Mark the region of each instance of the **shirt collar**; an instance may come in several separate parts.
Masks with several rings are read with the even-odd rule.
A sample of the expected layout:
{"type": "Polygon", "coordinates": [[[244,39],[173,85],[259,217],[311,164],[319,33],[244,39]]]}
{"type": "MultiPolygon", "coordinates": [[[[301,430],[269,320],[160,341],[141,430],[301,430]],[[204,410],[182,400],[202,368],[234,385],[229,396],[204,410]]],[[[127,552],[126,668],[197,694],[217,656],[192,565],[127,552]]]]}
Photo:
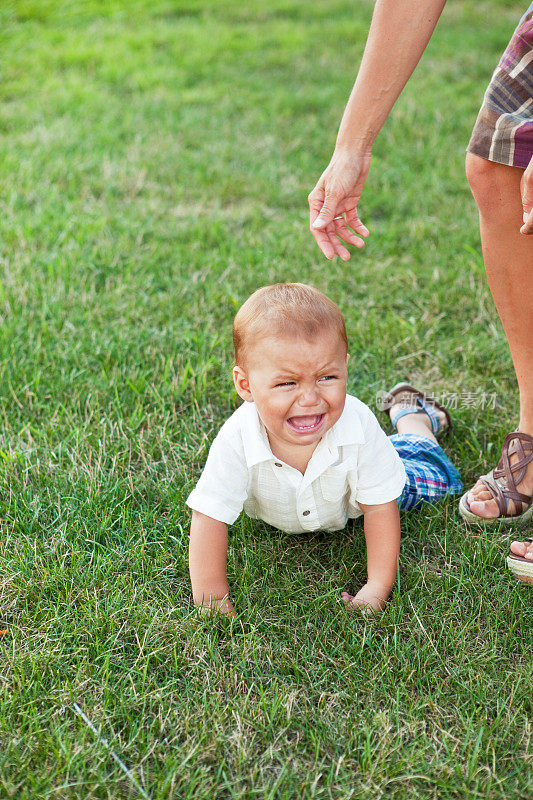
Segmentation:
{"type": "Polygon", "coordinates": [[[270,447],[266,430],[258,415],[255,403],[245,403],[247,418],[246,434],[243,440],[244,451],[247,467],[249,468],[264,461],[272,460],[275,458],[270,447]]]}
{"type": "Polygon", "coordinates": [[[333,445],[338,446],[362,444],[365,442],[365,438],[360,415],[354,402],[352,402],[356,399],[347,394],[345,405],[342,413],[339,419],[332,428],[327,431],[323,439],[329,446],[333,445]]]}
{"type": "MultiPolygon", "coordinates": [[[[341,416],[332,428],[328,430],[319,443],[322,447],[326,446],[330,449],[345,445],[363,444],[365,440],[364,433],[359,413],[353,403],[351,397],[347,395],[346,402],[341,416]]],[[[248,468],[262,462],[276,459],[270,447],[266,430],[258,415],[255,403],[245,403],[246,413],[248,417],[247,434],[244,438],[243,443],[246,462],[248,468]]]]}

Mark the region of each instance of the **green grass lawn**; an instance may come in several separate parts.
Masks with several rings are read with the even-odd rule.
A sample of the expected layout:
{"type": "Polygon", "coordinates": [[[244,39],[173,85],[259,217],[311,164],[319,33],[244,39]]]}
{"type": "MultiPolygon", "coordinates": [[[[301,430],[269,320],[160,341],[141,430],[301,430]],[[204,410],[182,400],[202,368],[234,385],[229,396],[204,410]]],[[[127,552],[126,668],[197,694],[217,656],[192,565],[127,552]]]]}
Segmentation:
{"type": "Polygon", "coordinates": [[[373,3],[311,0],[130,0],[8,0],[0,6],[0,175],[1,615],[0,796],[4,798],[129,798],[136,791],[72,706],[78,702],[151,798],[410,799],[526,798],[531,790],[532,593],[508,574],[504,559],[517,530],[467,530],[452,501],[404,517],[401,571],[391,604],[378,619],[349,614],[337,602],[341,590],[355,590],[365,579],[365,550],[359,521],[339,533],[292,537],[242,517],[230,530],[228,572],[238,616],[234,623],[198,620],[193,610],[187,566],[189,512],[184,501],[200,473],[211,439],[238,401],[231,382],[231,321],[237,308],[259,285],[282,280],[306,281],[324,290],[345,312],[351,351],[349,389],[374,408],[375,392],[406,376],[440,394],[459,392],[454,429],[444,445],[458,463],[466,486],[496,461],[502,437],[518,423],[518,396],[507,345],[485,281],[475,207],[464,177],[464,152],[487,82],[526,2],[450,2],[425,57],[376,143],[360,214],[373,235],[349,263],[325,261],[309,234],[306,197],[330,157],[338,123],[361,57],[373,3]]]}

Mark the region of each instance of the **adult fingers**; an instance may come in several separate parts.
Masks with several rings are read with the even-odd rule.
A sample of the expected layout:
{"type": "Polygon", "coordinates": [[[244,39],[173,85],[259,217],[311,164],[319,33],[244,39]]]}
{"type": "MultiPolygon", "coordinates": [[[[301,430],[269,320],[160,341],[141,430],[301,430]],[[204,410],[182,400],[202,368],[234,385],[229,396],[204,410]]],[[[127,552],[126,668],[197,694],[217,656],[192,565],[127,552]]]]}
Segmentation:
{"type": "Polygon", "coordinates": [[[353,233],[347,226],[346,222],[344,218],[336,221],[336,235],[346,243],[354,245],[359,248],[364,247],[364,241],[353,233]]]}
{"type": "Polygon", "coordinates": [[[330,237],[330,232],[321,228],[315,229],[313,226],[314,221],[316,220],[322,208],[324,199],[324,189],[318,184],[308,197],[310,212],[310,231],[316,241],[318,246],[325,256],[330,260],[334,257],[336,250],[333,241],[334,237],[330,237]]]}
{"type": "Polygon", "coordinates": [[[317,230],[311,228],[311,232],[321,250],[327,258],[331,260],[335,255],[339,255],[342,260],[346,261],[350,259],[350,254],[339,239],[340,232],[335,229],[334,223],[331,223],[327,229],[317,230]]]}
{"type": "Polygon", "coordinates": [[[337,194],[326,191],[324,200],[318,216],[312,224],[312,229],[316,230],[323,229],[331,222],[332,222],[336,214],[337,206],[339,202],[339,198],[337,194]]]}
{"type": "Polygon", "coordinates": [[[523,234],[528,235],[533,233],[533,157],[529,164],[522,177],[520,186],[523,212],[523,225],[519,231],[523,234]]]}
{"type": "Polygon", "coordinates": [[[357,206],[356,208],[351,209],[346,212],[346,222],[352,230],[356,231],[356,233],[365,238],[369,236],[369,231],[359,218],[357,211],[357,206]]]}
{"type": "Polygon", "coordinates": [[[327,259],[331,260],[334,256],[336,251],[332,241],[329,235],[326,231],[320,230],[315,230],[311,227],[311,232],[316,241],[318,246],[323,253],[327,259]]]}
{"type": "Polygon", "coordinates": [[[520,229],[520,233],[527,235],[533,234],[533,209],[528,213],[524,212],[523,218],[524,224],[520,229]]]}
{"type": "Polygon", "coordinates": [[[333,239],[333,244],[336,254],[344,261],[349,260],[351,256],[347,249],[336,236],[330,238],[333,239]]]}
{"type": "Polygon", "coordinates": [[[336,220],[325,229],[314,230],[311,226],[311,232],[323,254],[330,260],[337,254],[344,262],[350,259],[350,253],[342,243],[341,239],[346,243],[354,245],[359,249],[364,247],[364,241],[360,238],[354,235],[347,227],[344,220],[336,220]]]}
{"type": "Polygon", "coordinates": [[[310,193],[308,196],[308,201],[310,213],[310,227],[312,232],[314,222],[318,216],[323,205],[325,194],[323,184],[321,179],[310,193]]]}

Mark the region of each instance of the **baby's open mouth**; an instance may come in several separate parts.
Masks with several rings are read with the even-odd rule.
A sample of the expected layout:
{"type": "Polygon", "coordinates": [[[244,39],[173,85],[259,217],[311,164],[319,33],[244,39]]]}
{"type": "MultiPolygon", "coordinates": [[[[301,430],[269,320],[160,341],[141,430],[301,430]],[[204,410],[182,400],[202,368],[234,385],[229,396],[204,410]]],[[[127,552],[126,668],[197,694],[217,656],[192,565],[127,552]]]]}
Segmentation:
{"type": "Polygon", "coordinates": [[[299,433],[311,433],[317,431],[320,427],[326,414],[320,414],[318,415],[299,416],[288,418],[287,423],[291,428],[293,430],[299,433]]]}

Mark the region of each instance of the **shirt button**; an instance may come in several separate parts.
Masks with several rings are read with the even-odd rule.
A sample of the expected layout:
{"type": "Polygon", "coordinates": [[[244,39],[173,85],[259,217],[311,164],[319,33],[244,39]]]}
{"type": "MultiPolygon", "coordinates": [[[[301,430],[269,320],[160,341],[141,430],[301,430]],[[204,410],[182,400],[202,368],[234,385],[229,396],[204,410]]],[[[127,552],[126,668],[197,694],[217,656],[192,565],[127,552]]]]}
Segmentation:
{"type": "Polygon", "coordinates": [[[310,514],[310,510],[306,510],[302,512],[303,517],[304,516],[308,516],[310,514]]]}
{"type": "Polygon", "coordinates": [[[281,467],[283,466],[282,463],[278,462],[275,462],[275,466],[277,467],[281,467]]]}

